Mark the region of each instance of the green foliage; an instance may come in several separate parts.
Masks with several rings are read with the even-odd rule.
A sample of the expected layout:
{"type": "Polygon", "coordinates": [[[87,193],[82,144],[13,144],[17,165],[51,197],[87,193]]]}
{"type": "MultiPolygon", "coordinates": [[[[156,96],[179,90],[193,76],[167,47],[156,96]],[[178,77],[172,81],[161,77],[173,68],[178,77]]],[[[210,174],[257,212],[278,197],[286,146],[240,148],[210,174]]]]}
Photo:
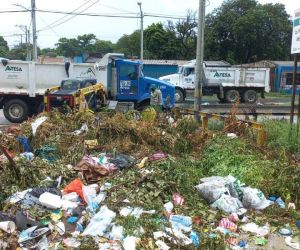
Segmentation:
{"type": "Polygon", "coordinates": [[[267,159],[261,154],[249,147],[248,143],[240,139],[231,139],[223,137],[217,137],[203,150],[202,163],[203,168],[207,176],[216,175],[226,176],[230,174],[248,185],[255,187],[264,186],[266,176],[271,176],[273,172],[273,166],[280,163],[275,161],[271,161],[267,159]]]}
{"type": "Polygon", "coordinates": [[[1,35],[0,38],[0,57],[7,57],[7,56],[9,49],[7,42],[1,35]]]}
{"type": "Polygon", "coordinates": [[[177,42],[175,33],[169,30],[164,29],[163,24],[161,23],[157,23],[149,26],[145,31],[145,44],[148,58],[157,59],[173,59],[178,57],[178,53],[180,53],[179,47],[179,43],[177,42]]]}
{"type": "Polygon", "coordinates": [[[209,58],[226,60],[232,63],[245,63],[264,59],[283,60],[289,59],[289,54],[292,30],[292,26],[283,4],[259,4],[254,0],[227,0],[211,14],[207,15],[206,26],[206,57],[209,58]]]}
{"type": "Polygon", "coordinates": [[[193,133],[197,132],[196,131],[199,127],[199,125],[196,120],[192,117],[186,117],[178,121],[176,128],[177,131],[183,135],[187,135],[193,133]]]}
{"type": "Polygon", "coordinates": [[[272,149],[274,149],[278,151],[285,151],[291,153],[298,154],[300,157],[300,130],[297,134],[297,126],[295,125],[292,126],[292,131],[290,125],[288,121],[282,120],[265,120],[263,123],[265,127],[267,134],[267,145],[272,149]]]}
{"type": "Polygon", "coordinates": [[[132,33],[133,34],[128,35],[124,35],[117,41],[116,46],[116,52],[124,53],[127,57],[138,56],[140,55],[140,32],[141,31],[137,30],[132,33]]]}
{"type": "Polygon", "coordinates": [[[191,59],[195,58],[196,50],[197,36],[196,27],[197,29],[196,12],[189,10],[188,9],[187,14],[185,19],[179,20],[175,23],[171,21],[168,21],[168,23],[167,30],[172,33],[175,34],[177,43],[179,50],[178,48],[179,55],[175,58],[180,59],[191,59]]]}

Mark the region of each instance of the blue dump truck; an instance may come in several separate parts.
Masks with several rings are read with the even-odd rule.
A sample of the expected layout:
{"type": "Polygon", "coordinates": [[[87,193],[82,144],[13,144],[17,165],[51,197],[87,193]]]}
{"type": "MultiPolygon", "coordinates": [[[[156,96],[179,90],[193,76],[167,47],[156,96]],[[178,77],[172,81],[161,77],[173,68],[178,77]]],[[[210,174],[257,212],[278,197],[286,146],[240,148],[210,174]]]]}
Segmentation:
{"type": "MultiPolygon", "coordinates": [[[[63,81],[74,79],[76,80],[95,79],[97,83],[102,83],[105,95],[105,103],[109,100],[133,104],[135,108],[141,109],[150,104],[150,87],[154,84],[161,90],[163,99],[163,108],[172,108],[174,104],[175,87],[167,82],[143,76],[142,63],[137,60],[131,60],[125,59],[123,54],[110,53],[104,56],[98,63],[94,64],[83,63],[81,64],[73,64],[68,62],[59,64],[44,64],[32,62],[19,61],[1,60],[0,67],[0,108],[3,108],[5,117],[12,122],[21,122],[27,119],[27,117],[39,111],[44,102],[44,96],[47,91],[53,87],[58,85],[63,81]]],[[[62,99],[62,97],[57,96],[58,99],[62,99]]]]}

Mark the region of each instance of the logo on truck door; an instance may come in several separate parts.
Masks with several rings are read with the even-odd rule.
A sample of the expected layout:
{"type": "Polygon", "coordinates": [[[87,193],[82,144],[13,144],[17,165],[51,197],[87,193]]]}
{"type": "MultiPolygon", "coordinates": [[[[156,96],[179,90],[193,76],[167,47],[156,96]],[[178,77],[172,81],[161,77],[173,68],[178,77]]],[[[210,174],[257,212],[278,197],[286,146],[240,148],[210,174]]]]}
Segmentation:
{"type": "Polygon", "coordinates": [[[13,66],[6,66],[5,71],[8,72],[6,71],[11,72],[22,72],[22,68],[21,67],[13,66]]]}
{"type": "Polygon", "coordinates": [[[216,73],[214,75],[215,78],[227,77],[231,77],[231,74],[229,73],[224,73],[222,72],[220,73],[216,71],[216,73]]]}

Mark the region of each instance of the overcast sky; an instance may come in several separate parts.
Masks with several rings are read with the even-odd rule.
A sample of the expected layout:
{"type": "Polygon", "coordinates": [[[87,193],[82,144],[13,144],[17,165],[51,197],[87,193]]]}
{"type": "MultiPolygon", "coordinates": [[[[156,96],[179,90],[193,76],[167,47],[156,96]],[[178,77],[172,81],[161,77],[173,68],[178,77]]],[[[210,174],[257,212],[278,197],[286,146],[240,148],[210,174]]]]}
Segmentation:
{"type": "MultiPolygon", "coordinates": [[[[67,16],[59,14],[39,13],[37,15],[37,30],[42,30],[47,26],[48,30],[38,32],[38,45],[42,48],[49,47],[53,47],[60,37],[75,37],[80,34],[93,33],[100,39],[116,42],[123,34],[129,34],[140,27],[139,19],[127,19],[99,17],[93,17],[77,16],[68,21],[71,16],[67,16]],[[58,20],[62,19],[54,24],[58,24],[65,21],[65,23],[49,29],[49,25],[58,20]]],[[[81,6],[76,12],[89,8],[83,13],[98,13],[128,15],[134,15],[140,11],[136,1],[141,1],[144,13],[161,14],[179,16],[185,16],[187,9],[197,10],[198,6],[199,0],[97,0],[36,0],[36,8],[46,10],[71,11],[81,6]],[[94,5],[88,8],[93,3],[94,5]]],[[[15,25],[30,25],[31,21],[30,13],[18,13],[0,14],[0,35],[4,36],[10,46],[18,44],[21,38],[13,35],[22,33],[21,29],[15,25]]],[[[30,0],[1,0],[0,11],[11,10],[19,10],[23,9],[12,4],[18,4],[30,9],[30,0]]],[[[300,2],[297,0],[257,0],[261,3],[281,3],[285,5],[288,13],[292,16],[295,9],[300,8],[300,2]]],[[[207,4],[206,13],[211,12],[214,8],[218,7],[222,4],[223,0],[210,0],[207,4]]],[[[168,19],[164,19],[149,17],[145,17],[145,27],[154,22],[164,22],[168,19]]]]}

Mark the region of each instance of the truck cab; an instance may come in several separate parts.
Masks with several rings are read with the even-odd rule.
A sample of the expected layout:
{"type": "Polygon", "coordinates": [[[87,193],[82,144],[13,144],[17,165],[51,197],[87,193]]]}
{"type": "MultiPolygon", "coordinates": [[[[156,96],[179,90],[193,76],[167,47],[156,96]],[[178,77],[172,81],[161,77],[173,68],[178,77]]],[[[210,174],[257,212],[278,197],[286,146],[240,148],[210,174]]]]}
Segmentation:
{"type": "Polygon", "coordinates": [[[154,84],[161,90],[163,99],[163,108],[171,108],[174,106],[175,98],[175,87],[171,83],[156,79],[144,76],[142,68],[143,68],[141,61],[135,60],[125,59],[123,54],[107,54],[100,62],[95,65],[96,72],[96,76],[100,83],[104,83],[108,99],[116,100],[120,102],[133,102],[136,109],[141,109],[150,104],[150,87],[154,84]]]}

